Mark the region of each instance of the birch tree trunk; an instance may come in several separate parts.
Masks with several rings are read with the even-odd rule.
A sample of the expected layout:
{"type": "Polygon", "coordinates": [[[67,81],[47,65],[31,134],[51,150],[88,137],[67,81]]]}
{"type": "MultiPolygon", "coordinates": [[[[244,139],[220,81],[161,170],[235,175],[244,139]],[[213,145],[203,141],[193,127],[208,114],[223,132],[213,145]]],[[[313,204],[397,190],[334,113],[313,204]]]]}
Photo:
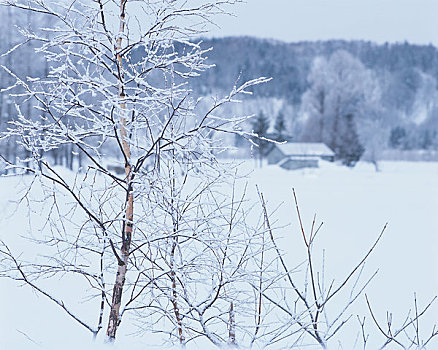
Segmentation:
{"type": "Polygon", "coordinates": [[[123,290],[126,277],[129,254],[132,236],[133,224],[133,190],[131,180],[132,176],[130,159],[131,155],[130,145],[126,128],[127,122],[125,114],[126,106],[124,99],[125,95],[124,88],[123,59],[120,52],[122,45],[122,36],[125,30],[125,11],[127,0],[121,0],[120,9],[120,25],[119,36],[117,40],[116,53],[118,65],[119,83],[119,93],[121,113],[121,130],[120,130],[124,156],[125,160],[125,165],[126,197],[125,203],[126,207],[125,214],[125,218],[122,231],[122,237],[121,256],[118,260],[118,267],[114,285],[110,312],[107,333],[110,341],[114,341],[117,329],[120,323],[120,309],[123,290]]]}
{"type": "MultiPolygon", "coordinates": [[[[45,20],[41,35],[32,31],[22,31],[26,39],[38,43],[38,49],[50,63],[43,78],[21,78],[9,69],[10,89],[18,89],[20,101],[33,100],[39,112],[22,114],[19,108],[12,116],[13,100],[7,105],[8,117],[18,121],[0,135],[7,143],[5,162],[13,169],[28,169],[25,159],[14,157],[16,143],[33,156],[32,162],[42,170],[29,169],[38,181],[33,181],[57,208],[56,219],[47,217],[48,233],[35,243],[54,251],[44,256],[50,264],[20,264],[6,248],[1,253],[13,267],[13,276],[49,299],[95,336],[102,328],[102,315],[107,315],[106,340],[113,343],[125,311],[135,312],[145,324],[145,329],[154,332],[157,327],[183,344],[202,335],[216,344],[225,343],[228,335],[224,311],[232,300],[234,307],[250,302],[245,294],[230,285],[239,283],[239,289],[245,276],[254,276],[247,268],[247,252],[257,238],[257,228],[249,229],[241,216],[232,244],[223,226],[228,226],[229,220],[222,211],[229,206],[226,192],[218,191],[234,177],[234,169],[227,170],[215,160],[214,152],[219,149],[211,136],[218,131],[248,139],[252,136],[240,127],[249,117],[217,116],[215,112],[220,106],[236,102],[235,96],[249,93],[252,86],[267,82],[269,78],[258,78],[233,87],[228,95],[206,102],[206,109],[191,97],[185,82],[209,68],[205,55],[209,50],[190,40],[201,35],[211,19],[225,11],[224,7],[240,0],[210,0],[199,3],[184,0],[128,1],[107,2],[96,0],[93,6],[74,1],[69,7],[47,0],[15,0],[8,3],[10,7],[55,19],[52,26],[45,20]],[[54,277],[58,272],[84,278],[102,293],[86,290],[72,278],[71,285],[91,301],[99,298],[98,327],[91,326],[59,299],[52,297],[51,292],[38,287],[37,278],[54,277]],[[83,175],[74,167],[75,176],[64,176],[41,155],[48,151],[57,164],[72,166],[72,145],[86,168],[83,175]],[[113,173],[105,158],[109,155],[124,159],[125,177],[113,173]],[[134,180],[136,193],[136,240],[133,240],[134,180]],[[228,247],[238,259],[220,260],[221,254],[227,256],[228,247]],[[54,262],[52,257],[61,250],[69,253],[54,262]],[[139,61],[131,54],[144,51],[139,61]],[[64,222],[72,223],[73,232],[66,228],[64,222]],[[107,288],[107,277],[111,278],[112,288],[107,288]],[[17,143],[24,135],[29,135],[25,142],[17,143]],[[120,21],[115,31],[111,24],[115,22],[120,21]],[[67,203],[62,194],[73,200],[67,203]],[[26,279],[27,270],[33,279],[26,279]],[[104,311],[107,299],[109,312],[104,311]],[[226,294],[225,285],[230,286],[226,294]]],[[[252,292],[252,285],[245,283],[246,287],[252,292]]],[[[47,215],[44,206],[40,213],[47,215]]]]}

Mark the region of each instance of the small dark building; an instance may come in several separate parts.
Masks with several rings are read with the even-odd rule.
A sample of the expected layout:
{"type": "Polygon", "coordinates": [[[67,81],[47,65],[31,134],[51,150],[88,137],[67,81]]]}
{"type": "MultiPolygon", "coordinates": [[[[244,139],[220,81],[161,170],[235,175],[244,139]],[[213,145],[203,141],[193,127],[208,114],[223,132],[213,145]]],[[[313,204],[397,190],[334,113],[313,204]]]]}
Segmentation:
{"type": "Polygon", "coordinates": [[[302,168],[315,168],[319,167],[319,160],[321,159],[329,161],[334,161],[335,154],[330,148],[323,143],[307,143],[289,142],[284,144],[276,145],[272,149],[267,156],[268,164],[276,164],[285,169],[292,170],[302,168]]]}

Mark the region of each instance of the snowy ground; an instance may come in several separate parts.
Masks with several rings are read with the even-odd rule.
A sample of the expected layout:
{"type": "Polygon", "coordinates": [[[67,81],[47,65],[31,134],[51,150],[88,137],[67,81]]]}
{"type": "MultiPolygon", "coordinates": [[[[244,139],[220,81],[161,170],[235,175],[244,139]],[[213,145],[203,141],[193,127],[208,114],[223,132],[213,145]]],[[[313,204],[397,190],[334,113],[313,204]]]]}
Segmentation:
{"type": "MultiPolygon", "coordinates": [[[[438,163],[409,163],[387,162],[382,164],[382,172],[376,173],[370,164],[362,163],[351,169],[323,162],[321,169],[309,169],[291,172],[271,167],[256,171],[252,180],[261,184],[263,190],[271,202],[285,201],[278,215],[283,220],[292,222],[291,228],[282,233],[287,238],[286,249],[292,256],[295,249],[302,250],[302,243],[299,239],[300,232],[294,209],[291,188],[295,187],[304,222],[309,228],[314,213],[324,223],[323,228],[317,241],[316,250],[325,248],[327,269],[331,271],[331,275],[339,281],[362,257],[378,235],[387,221],[388,225],[386,233],[368,261],[366,270],[369,275],[378,268],[379,273],[366,291],[373,306],[383,323],[386,311],[391,311],[395,320],[400,323],[413,306],[413,297],[415,292],[422,306],[438,294],[438,260],[436,252],[438,247],[438,163]],[[296,247],[298,241],[301,245],[296,247]]],[[[437,322],[438,309],[436,305],[423,322],[430,333],[432,324],[437,322]]],[[[367,314],[363,297],[354,311],[363,314],[367,314]]],[[[380,345],[380,340],[371,338],[370,343],[374,340],[380,345]]]]}
{"type": "MultiPolygon", "coordinates": [[[[327,279],[341,280],[363,256],[379,234],[387,221],[389,226],[382,240],[370,258],[365,271],[369,276],[378,268],[379,273],[366,291],[377,315],[383,321],[387,310],[393,311],[394,323],[401,322],[413,304],[413,297],[416,292],[420,306],[424,305],[438,293],[438,174],[438,163],[420,163],[386,162],[382,164],[382,171],[377,173],[372,165],[361,163],[352,169],[323,162],[321,168],[292,171],[286,171],[274,166],[253,169],[249,178],[249,188],[255,199],[255,183],[259,186],[268,202],[270,210],[283,203],[273,216],[277,221],[276,226],[291,225],[277,230],[275,234],[282,237],[281,244],[291,265],[300,263],[303,256],[303,246],[293,204],[292,187],[296,191],[304,223],[309,228],[314,214],[324,223],[314,251],[326,250],[327,279]]],[[[57,307],[49,303],[45,299],[9,280],[0,280],[0,291],[2,314],[0,321],[0,349],[59,349],[61,345],[63,349],[76,348],[89,342],[89,335],[65,316],[57,307]]],[[[14,245],[14,238],[27,230],[26,211],[20,210],[14,216],[4,215],[0,225],[0,238],[14,245]]],[[[29,179],[3,178],[0,182],[0,207],[3,213],[11,213],[10,200],[16,198],[17,190],[29,179]]],[[[119,348],[145,349],[148,339],[129,337],[129,329],[120,328],[119,348]]],[[[422,331],[430,332],[432,323],[437,319],[438,309],[436,304],[424,319],[422,331]]],[[[352,313],[366,313],[364,298],[360,298],[352,313]]],[[[244,169],[250,171],[253,165],[252,160],[243,164],[244,169]]],[[[351,340],[355,338],[347,329],[342,336],[351,340]]],[[[381,343],[381,339],[371,339],[377,344],[381,343]]]]}

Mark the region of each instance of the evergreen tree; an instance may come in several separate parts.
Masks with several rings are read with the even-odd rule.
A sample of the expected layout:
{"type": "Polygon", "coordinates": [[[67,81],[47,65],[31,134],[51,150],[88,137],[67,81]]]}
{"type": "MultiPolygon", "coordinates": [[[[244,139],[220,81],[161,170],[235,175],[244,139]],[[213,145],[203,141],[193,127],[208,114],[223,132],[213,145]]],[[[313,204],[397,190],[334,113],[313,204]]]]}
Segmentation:
{"type": "Polygon", "coordinates": [[[275,120],[274,129],[274,136],[275,140],[280,141],[280,142],[285,141],[287,129],[286,131],[286,124],[284,114],[280,112],[277,116],[275,120]]]}
{"type": "Polygon", "coordinates": [[[353,114],[348,114],[343,117],[342,126],[339,130],[339,134],[338,143],[335,151],[338,159],[342,161],[343,164],[350,167],[354,167],[357,162],[361,157],[364,152],[364,148],[361,144],[359,138],[356,128],[353,114]]]}
{"type": "Polygon", "coordinates": [[[253,133],[258,136],[254,138],[254,142],[258,145],[257,153],[260,161],[260,165],[262,164],[262,160],[267,153],[269,149],[270,143],[262,139],[268,137],[268,130],[270,125],[268,119],[263,112],[260,112],[253,121],[252,124],[253,133]]]}
{"type": "Polygon", "coordinates": [[[399,126],[395,127],[391,131],[389,142],[389,146],[392,148],[401,148],[405,144],[405,140],[407,135],[406,131],[403,127],[399,126]]]}

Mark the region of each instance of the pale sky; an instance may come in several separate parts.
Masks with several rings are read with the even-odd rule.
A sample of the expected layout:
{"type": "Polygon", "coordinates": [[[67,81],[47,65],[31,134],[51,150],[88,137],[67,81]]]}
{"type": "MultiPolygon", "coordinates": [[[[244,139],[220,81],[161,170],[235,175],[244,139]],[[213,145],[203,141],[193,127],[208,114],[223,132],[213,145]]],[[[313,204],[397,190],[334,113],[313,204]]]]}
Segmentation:
{"type": "Polygon", "coordinates": [[[265,38],[272,38],[290,42],[308,40],[345,39],[358,39],[369,40],[380,43],[387,42],[402,42],[407,41],[411,43],[424,44],[431,43],[438,47],[438,0],[247,0],[246,4],[236,5],[231,8],[237,17],[222,17],[217,21],[220,27],[212,31],[212,36],[247,35],[265,38]]]}

